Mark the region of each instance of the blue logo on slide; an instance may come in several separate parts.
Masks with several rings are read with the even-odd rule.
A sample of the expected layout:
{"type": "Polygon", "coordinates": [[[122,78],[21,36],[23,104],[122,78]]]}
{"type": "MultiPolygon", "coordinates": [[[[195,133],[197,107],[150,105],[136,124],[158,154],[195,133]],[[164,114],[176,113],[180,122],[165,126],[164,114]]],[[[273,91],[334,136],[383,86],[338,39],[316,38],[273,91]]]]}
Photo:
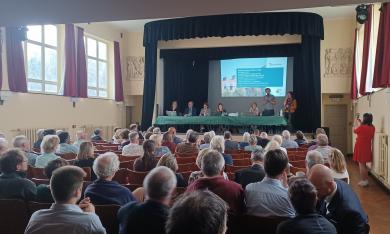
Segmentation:
{"type": "Polygon", "coordinates": [[[256,88],[260,87],[264,88],[269,87],[283,87],[284,67],[277,67],[275,68],[236,68],[237,80],[237,88],[256,88]]]}

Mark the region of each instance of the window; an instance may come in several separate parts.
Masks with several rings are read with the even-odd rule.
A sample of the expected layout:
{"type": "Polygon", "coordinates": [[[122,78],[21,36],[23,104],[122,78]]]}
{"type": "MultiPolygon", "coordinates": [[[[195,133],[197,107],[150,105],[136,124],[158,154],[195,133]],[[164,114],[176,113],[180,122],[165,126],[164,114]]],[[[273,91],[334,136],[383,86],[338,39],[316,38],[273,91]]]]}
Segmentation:
{"type": "Polygon", "coordinates": [[[26,65],[27,84],[29,92],[47,93],[52,94],[57,94],[59,86],[58,67],[58,49],[57,51],[58,43],[58,33],[57,26],[53,25],[40,25],[36,26],[27,26],[28,29],[27,34],[27,40],[24,48],[26,65]]]}
{"type": "Polygon", "coordinates": [[[108,98],[108,44],[105,42],[95,38],[89,36],[85,36],[85,45],[87,57],[87,63],[88,85],[88,97],[93,97],[108,98]]]}

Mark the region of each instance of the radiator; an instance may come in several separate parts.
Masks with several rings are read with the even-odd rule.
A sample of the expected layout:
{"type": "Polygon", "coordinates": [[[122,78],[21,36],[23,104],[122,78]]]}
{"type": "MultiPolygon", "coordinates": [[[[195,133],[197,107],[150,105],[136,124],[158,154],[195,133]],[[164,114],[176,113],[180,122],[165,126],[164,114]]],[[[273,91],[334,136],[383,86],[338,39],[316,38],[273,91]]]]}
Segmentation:
{"type": "Polygon", "coordinates": [[[378,167],[377,165],[378,170],[377,173],[379,177],[385,181],[389,182],[388,179],[388,135],[384,134],[380,134],[378,138],[379,146],[378,150],[379,152],[378,167]]]}
{"type": "MultiPolygon", "coordinates": [[[[23,135],[27,137],[30,143],[31,147],[33,146],[34,142],[36,142],[38,138],[37,133],[38,130],[41,129],[45,129],[43,128],[28,128],[24,129],[18,129],[12,130],[13,134],[12,138],[13,137],[20,135],[23,135]]],[[[55,128],[53,129],[59,130],[68,131],[68,128],[61,127],[59,128],[55,128]]]]}

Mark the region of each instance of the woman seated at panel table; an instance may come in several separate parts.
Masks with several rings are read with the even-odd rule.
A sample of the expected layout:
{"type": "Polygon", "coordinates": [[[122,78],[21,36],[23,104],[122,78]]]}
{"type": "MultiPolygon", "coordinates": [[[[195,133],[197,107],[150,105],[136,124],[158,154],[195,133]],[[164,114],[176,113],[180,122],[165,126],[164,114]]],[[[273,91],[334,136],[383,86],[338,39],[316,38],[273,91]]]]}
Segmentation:
{"type": "Polygon", "coordinates": [[[227,112],[224,108],[222,104],[223,103],[219,103],[217,106],[216,113],[217,115],[221,115],[222,116],[227,115],[227,112]]]}
{"type": "Polygon", "coordinates": [[[203,107],[200,112],[199,116],[210,116],[210,112],[208,103],[206,101],[203,105],[203,107]]]}
{"type": "Polygon", "coordinates": [[[260,112],[256,102],[253,102],[250,107],[249,112],[256,116],[258,116],[260,112]]]}
{"type": "Polygon", "coordinates": [[[166,111],[166,114],[172,116],[172,115],[174,116],[176,112],[176,116],[180,116],[181,114],[178,109],[178,103],[175,99],[173,102],[172,100],[171,107],[171,108],[166,111]]]}

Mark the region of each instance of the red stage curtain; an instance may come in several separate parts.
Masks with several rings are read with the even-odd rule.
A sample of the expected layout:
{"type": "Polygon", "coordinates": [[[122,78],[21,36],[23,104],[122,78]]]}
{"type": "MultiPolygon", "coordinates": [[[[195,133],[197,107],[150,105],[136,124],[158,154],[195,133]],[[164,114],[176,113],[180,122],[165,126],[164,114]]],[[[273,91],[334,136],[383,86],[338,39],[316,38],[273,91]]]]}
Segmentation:
{"type": "Polygon", "coordinates": [[[87,73],[86,58],[84,42],[84,29],[80,27],[77,27],[77,79],[78,97],[85,98],[87,98],[87,81],[88,83],[87,77],[87,73]]]}
{"type": "Polygon", "coordinates": [[[122,77],[121,66],[120,53],[119,42],[114,41],[114,57],[115,75],[115,101],[120,102],[124,100],[123,91],[122,77]]]}
{"type": "Polygon", "coordinates": [[[72,24],[66,24],[65,27],[65,61],[64,84],[64,90],[63,95],[66,96],[72,97],[76,97],[78,96],[76,71],[76,55],[75,40],[74,25],[72,24]]]}
{"type": "Polygon", "coordinates": [[[358,95],[357,90],[357,78],[356,63],[356,59],[357,41],[357,35],[358,31],[359,30],[355,29],[355,34],[354,45],[353,56],[352,73],[351,90],[351,99],[356,100],[358,95]]]}

